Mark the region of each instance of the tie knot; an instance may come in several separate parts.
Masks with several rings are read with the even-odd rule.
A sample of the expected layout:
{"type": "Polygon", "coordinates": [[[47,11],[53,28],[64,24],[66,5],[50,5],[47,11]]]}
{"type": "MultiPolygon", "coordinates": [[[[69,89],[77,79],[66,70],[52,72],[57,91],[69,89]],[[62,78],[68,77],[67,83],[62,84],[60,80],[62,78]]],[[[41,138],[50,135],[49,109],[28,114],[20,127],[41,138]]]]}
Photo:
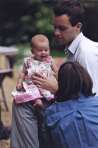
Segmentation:
{"type": "Polygon", "coordinates": [[[70,51],[67,49],[65,49],[65,56],[69,56],[70,55],[70,51]]]}

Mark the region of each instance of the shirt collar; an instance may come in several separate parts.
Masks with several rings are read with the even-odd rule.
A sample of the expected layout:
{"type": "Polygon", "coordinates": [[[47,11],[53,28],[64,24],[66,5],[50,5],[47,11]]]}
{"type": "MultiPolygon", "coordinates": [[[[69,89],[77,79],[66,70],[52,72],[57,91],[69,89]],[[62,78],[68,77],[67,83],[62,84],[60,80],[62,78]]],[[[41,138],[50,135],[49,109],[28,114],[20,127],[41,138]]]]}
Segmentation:
{"type": "Polygon", "coordinates": [[[69,46],[68,49],[73,55],[75,54],[79,44],[83,36],[83,35],[82,31],[72,42],[69,46]]]}

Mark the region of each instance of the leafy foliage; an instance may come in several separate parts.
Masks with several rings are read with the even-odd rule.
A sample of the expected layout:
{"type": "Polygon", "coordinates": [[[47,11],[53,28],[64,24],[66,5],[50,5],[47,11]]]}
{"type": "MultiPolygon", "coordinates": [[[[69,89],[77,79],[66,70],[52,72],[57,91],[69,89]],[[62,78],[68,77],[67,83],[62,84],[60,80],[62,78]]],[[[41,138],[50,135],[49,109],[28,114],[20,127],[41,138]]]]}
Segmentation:
{"type": "Polygon", "coordinates": [[[48,34],[50,37],[53,29],[50,21],[51,20],[52,12],[50,6],[49,8],[42,3],[41,0],[0,0],[0,45],[9,45],[19,43],[21,42],[22,43],[30,41],[31,37],[35,34],[37,33],[41,33],[48,34]]]}

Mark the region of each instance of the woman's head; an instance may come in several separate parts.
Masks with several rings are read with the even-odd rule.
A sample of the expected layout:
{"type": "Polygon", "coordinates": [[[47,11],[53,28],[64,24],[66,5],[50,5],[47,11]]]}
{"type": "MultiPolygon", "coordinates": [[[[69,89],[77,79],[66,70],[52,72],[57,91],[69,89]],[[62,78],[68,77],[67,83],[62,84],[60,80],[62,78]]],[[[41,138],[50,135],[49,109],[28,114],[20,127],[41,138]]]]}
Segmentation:
{"type": "Polygon", "coordinates": [[[92,92],[93,83],[92,82],[90,75],[88,73],[79,63],[75,62],[67,62],[63,64],[60,68],[58,74],[58,90],[56,94],[56,97],[58,101],[62,101],[72,99],[78,98],[82,93],[83,95],[88,97],[94,95],[92,92]]]}
{"type": "Polygon", "coordinates": [[[49,41],[47,37],[45,35],[41,34],[38,34],[33,37],[32,38],[32,42],[31,40],[32,44],[32,47],[31,52],[34,54],[35,58],[36,59],[40,61],[43,61],[47,59],[47,58],[50,54],[49,41]]]}

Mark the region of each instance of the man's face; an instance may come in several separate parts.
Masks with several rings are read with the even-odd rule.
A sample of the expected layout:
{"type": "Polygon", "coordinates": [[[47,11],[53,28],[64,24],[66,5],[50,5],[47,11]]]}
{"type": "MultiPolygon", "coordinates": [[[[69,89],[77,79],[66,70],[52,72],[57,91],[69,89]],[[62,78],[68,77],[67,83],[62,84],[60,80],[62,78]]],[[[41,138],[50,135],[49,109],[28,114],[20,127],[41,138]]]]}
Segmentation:
{"type": "Polygon", "coordinates": [[[64,15],[59,16],[55,16],[54,19],[54,34],[57,41],[57,43],[58,41],[60,45],[67,46],[72,42],[79,33],[80,32],[80,28],[79,28],[78,24],[74,26],[73,27],[69,19],[69,16],[68,16],[64,14],[64,15]]]}

